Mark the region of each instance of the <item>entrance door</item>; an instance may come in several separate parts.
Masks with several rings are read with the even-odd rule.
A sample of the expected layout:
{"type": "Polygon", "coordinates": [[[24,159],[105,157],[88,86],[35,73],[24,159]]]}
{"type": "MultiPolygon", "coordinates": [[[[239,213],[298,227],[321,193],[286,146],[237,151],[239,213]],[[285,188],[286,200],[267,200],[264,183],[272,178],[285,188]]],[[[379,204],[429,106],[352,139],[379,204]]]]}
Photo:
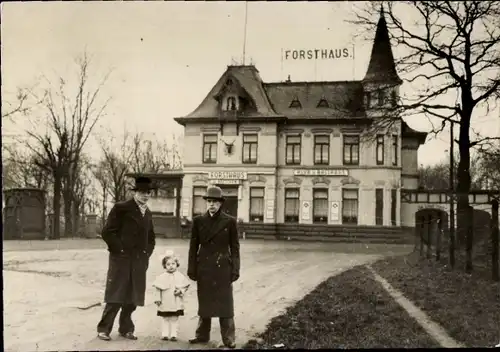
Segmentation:
{"type": "Polygon", "coordinates": [[[237,218],[238,198],[233,196],[229,196],[228,198],[227,196],[223,206],[223,211],[229,215],[233,216],[233,217],[237,218]]]}
{"type": "Polygon", "coordinates": [[[225,201],[222,207],[222,211],[236,218],[237,218],[238,202],[238,188],[236,187],[230,187],[218,186],[222,189],[224,197],[225,197],[225,201]]]}

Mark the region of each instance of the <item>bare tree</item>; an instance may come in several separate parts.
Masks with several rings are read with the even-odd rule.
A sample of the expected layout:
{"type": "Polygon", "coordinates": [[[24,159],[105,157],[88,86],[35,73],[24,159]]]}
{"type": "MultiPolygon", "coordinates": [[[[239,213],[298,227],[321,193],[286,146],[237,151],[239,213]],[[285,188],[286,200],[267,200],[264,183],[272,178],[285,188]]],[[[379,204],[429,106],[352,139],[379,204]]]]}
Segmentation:
{"type": "Polygon", "coordinates": [[[101,207],[102,219],[104,220],[107,214],[107,208],[108,196],[110,185],[109,179],[105,162],[102,160],[97,163],[97,164],[93,166],[92,171],[93,175],[99,184],[101,189],[100,188],[101,194],[101,202],[102,200],[101,207]]]}
{"type": "Polygon", "coordinates": [[[168,144],[167,140],[160,140],[154,134],[152,139],[147,139],[143,133],[136,133],[132,139],[132,165],[131,163],[132,172],[137,173],[160,173],[167,170],[180,169],[182,165],[176,136],[172,136],[172,142],[168,144]]]}
{"type": "Polygon", "coordinates": [[[121,143],[116,143],[116,139],[110,141],[104,138],[100,138],[102,157],[97,165],[96,176],[103,187],[106,186],[106,192],[108,192],[111,197],[113,202],[117,202],[125,199],[126,195],[127,183],[126,175],[131,169],[130,165],[132,158],[133,148],[131,147],[132,139],[129,133],[125,129],[121,143]],[[118,144],[118,148],[114,148],[113,144],[118,144]]]}
{"type": "MultiPolygon", "coordinates": [[[[437,133],[443,130],[447,122],[457,124],[459,128],[458,140],[459,159],[457,192],[458,200],[458,236],[467,239],[467,252],[472,253],[472,233],[470,223],[468,194],[471,188],[470,166],[471,162],[470,149],[499,137],[471,138],[473,117],[480,114],[483,109],[487,115],[493,103],[499,98],[500,76],[500,1],[406,1],[404,2],[388,2],[384,4],[386,10],[383,20],[387,22],[391,38],[396,46],[405,52],[396,62],[405,81],[411,84],[413,89],[404,99],[393,104],[392,111],[398,111],[397,117],[406,114],[423,114],[430,118],[438,118],[441,122],[433,131],[437,133]],[[412,22],[401,19],[404,14],[407,19],[411,16],[412,22]]],[[[373,29],[375,25],[373,14],[378,12],[373,3],[364,10],[355,11],[356,20],[351,22],[373,29]]],[[[469,260],[466,265],[466,271],[472,270],[472,264],[469,260]]],[[[388,120],[386,124],[393,123],[388,120]]]]}
{"type": "Polygon", "coordinates": [[[9,121],[15,123],[14,116],[19,114],[28,115],[32,110],[35,107],[43,102],[43,94],[41,97],[35,96],[29,93],[35,89],[36,85],[29,88],[18,88],[14,96],[13,96],[7,92],[2,93],[2,123],[9,121]],[[9,95],[9,100],[4,98],[9,95]]]}
{"type": "Polygon", "coordinates": [[[101,209],[104,218],[107,214],[107,204],[109,198],[114,202],[124,200],[127,196],[130,185],[130,180],[125,176],[129,173],[160,173],[167,170],[178,169],[182,167],[178,144],[176,136],[170,136],[171,143],[154,138],[152,139],[146,139],[145,134],[137,132],[133,134],[124,129],[121,138],[108,138],[113,134],[106,130],[103,136],[98,138],[101,148],[102,156],[92,167],[94,177],[99,184],[102,197],[101,209]]]}
{"type": "Polygon", "coordinates": [[[77,170],[77,177],[72,190],[72,208],[73,230],[76,234],[80,228],[81,223],[81,219],[85,214],[85,207],[90,204],[91,205],[95,204],[96,196],[92,191],[91,193],[93,179],[92,174],[90,159],[86,157],[82,157],[79,164],[79,168],[77,170]]]}
{"type": "Polygon", "coordinates": [[[9,145],[2,145],[2,165],[2,185],[4,189],[13,188],[35,188],[47,190],[50,184],[50,174],[45,170],[39,166],[40,162],[37,155],[28,150],[22,150],[15,144],[11,144],[9,145]]]}
{"type": "Polygon", "coordinates": [[[99,118],[103,115],[109,100],[100,101],[101,89],[107,79],[108,75],[98,84],[96,88],[92,88],[89,79],[89,70],[90,60],[85,52],[75,62],[77,67],[76,86],[73,93],[68,92],[71,88],[64,78],[60,77],[56,89],[50,80],[46,79],[48,86],[43,92],[42,109],[44,113],[41,117],[47,121],[45,131],[38,125],[27,131],[29,138],[26,144],[37,155],[40,166],[52,174],[54,184],[53,203],[55,221],[54,226],[54,238],[60,238],[60,226],[59,221],[60,216],[61,194],[64,184],[66,232],[72,230],[71,215],[72,188],[76,180],[82,150],[99,118]]]}
{"type": "MultiPolygon", "coordinates": [[[[450,189],[449,180],[450,182],[450,168],[449,163],[446,159],[434,165],[422,166],[419,169],[419,188],[429,190],[433,190],[446,191],[450,189]]],[[[479,190],[483,188],[483,173],[481,156],[477,152],[471,159],[471,166],[470,170],[471,174],[471,189],[475,190],[479,190]]],[[[456,174],[458,169],[458,159],[456,156],[454,166],[454,174],[456,174]]],[[[456,188],[458,182],[454,178],[454,188],[456,188]]]]}
{"type": "Polygon", "coordinates": [[[496,190],[500,190],[500,143],[495,143],[489,148],[480,150],[479,154],[481,157],[480,167],[481,171],[481,181],[483,185],[486,189],[496,190]]]}

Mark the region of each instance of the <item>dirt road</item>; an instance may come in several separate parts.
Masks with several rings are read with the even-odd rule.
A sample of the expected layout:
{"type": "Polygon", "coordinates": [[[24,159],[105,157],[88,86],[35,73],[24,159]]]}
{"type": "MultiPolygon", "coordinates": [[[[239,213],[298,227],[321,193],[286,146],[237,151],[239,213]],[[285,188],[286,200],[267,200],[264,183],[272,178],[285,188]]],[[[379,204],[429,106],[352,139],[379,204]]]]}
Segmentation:
{"type": "MultiPolygon", "coordinates": [[[[107,252],[101,249],[36,250],[32,248],[28,251],[18,251],[4,252],[4,319],[5,351],[73,350],[126,350],[149,349],[184,349],[189,347],[185,341],[193,337],[197,319],[196,284],[191,287],[186,298],[186,315],[180,322],[179,343],[159,341],[160,325],[153,302],[153,290],[147,291],[146,306],[138,308],[133,317],[136,324],[137,341],[125,341],[112,332],[113,341],[105,342],[95,339],[95,328],[103,307],[96,307],[85,310],[77,309],[101,302],[107,264],[107,252]]],[[[301,298],[328,277],[339,273],[356,265],[372,262],[383,255],[408,252],[408,246],[377,246],[259,241],[243,241],[241,245],[242,268],[240,280],[234,284],[235,308],[235,318],[237,329],[237,343],[239,347],[256,333],[262,331],[270,319],[301,298]]],[[[162,271],[159,256],[168,247],[174,249],[181,259],[181,272],[186,272],[187,242],[178,240],[160,241],[151,259],[148,275],[149,282],[162,271]]],[[[220,337],[218,323],[214,319],[211,346],[219,345],[220,337]]]]}

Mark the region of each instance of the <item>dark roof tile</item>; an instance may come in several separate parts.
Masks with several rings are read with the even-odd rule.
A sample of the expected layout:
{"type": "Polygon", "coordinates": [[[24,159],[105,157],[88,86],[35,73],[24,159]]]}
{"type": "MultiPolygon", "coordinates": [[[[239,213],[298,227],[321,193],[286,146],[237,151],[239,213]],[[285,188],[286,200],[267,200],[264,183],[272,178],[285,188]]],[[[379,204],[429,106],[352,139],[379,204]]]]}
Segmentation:
{"type": "Polygon", "coordinates": [[[356,81],[348,82],[294,82],[272,83],[264,83],[264,87],[274,109],[279,114],[292,118],[322,117],[327,118],[335,118],[364,117],[363,96],[363,87],[361,83],[356,81]],[[302,108],[298,108],[290,107],[291,103],[296,98],[300,101],[302,108]],[[324,98],[328,103],[328,107],[318,107],[318,103],[324,98]]]}

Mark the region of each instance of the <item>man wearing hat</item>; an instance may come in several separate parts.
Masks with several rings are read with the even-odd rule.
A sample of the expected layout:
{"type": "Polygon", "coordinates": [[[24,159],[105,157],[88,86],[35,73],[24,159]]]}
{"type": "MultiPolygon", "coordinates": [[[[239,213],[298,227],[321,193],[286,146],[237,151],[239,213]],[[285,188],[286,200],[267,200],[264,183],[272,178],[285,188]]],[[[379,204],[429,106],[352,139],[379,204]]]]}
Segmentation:
{"type": "Polygon", "coordinates": [[[187,274],[189,278],[197,282],[198,310],[199,320],[195,338],[190,340],[190,343],[207,343],[210,339],[211,321],[213,317],[218,317],[221,330],[223,345],[230,348],[235,348],[235,333],[233,296],[232,283],[238,280],[240,268],[240,255],[237,222],[235,218],[221,211],[224,201],[221,188],[215,186],[207,188],[207,194],[203,197],[207,202],[207,212],[203,215],[194,218],[190,243],[187,274]]]}
{"type": "Polygon", "coordinates": [[[147,206],[147,202],[153,189],[151,179],[144,177],[139,177],[135,179],[134,197],[127,201],[116,203],[111,210],[102,231],[102,239],[107,243],[109,254],[109,263],[104,300],[106,304],[100,321],[97,326],[98,338],[109,342],[114,321],[121,308],[118,331],[121,336],[127,339],[134,340],[138,339],[134,334],[134,324],[131,317],[137,306],[144,306],[146,283],[146,273],[149,263],[149,259],[155,247],[155,236],[151,213],[147,206]]]}

